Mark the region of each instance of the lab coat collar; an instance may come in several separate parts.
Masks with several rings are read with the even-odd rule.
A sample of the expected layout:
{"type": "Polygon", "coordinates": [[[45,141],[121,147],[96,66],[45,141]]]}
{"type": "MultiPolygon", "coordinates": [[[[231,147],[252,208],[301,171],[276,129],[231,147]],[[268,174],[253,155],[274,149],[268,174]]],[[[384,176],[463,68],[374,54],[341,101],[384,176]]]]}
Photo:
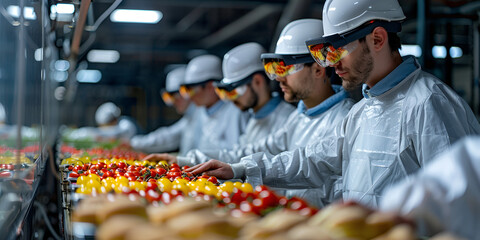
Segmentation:
{"type": "Polygon", "coordinates": [[[362,92],[363,96],[367,99],[372,97],[376,97],[386,92],[391,89],[397,85],[409,75],[420,67],[419,63],[416,60],[414,56],[409,56],[402,57],[403,62],[383,79],[381,80],[371,88],[370,88],[365,84],[362,85],[362,92]]]}
{"type": "Polygon", "coordinates": [[[333,89],[336,93],[325,100],[318,105],[312,108],[308,109],[306,107],[302,99],[298,104],[297,109],[298,113],[304,114],[311,117],[314,116],[321,114],[325,112],[332,107],[341,101],[347,98],[348,94],[341,86],[337,85],[332,85],[333,89]]]}
{"type": "Polygon", "coordinates": [[[210,107],[206,109],[207,115],[210,116],[214,115],[218,110],[222,108],[222,107],[225,103],[224,101],[220,100],[215,103],[215,104],[210,107]]]}
{"type": "Polygon", "coordinates": [[[270,113],[274,112],[274,111],[281,102],[283,100],[278,96],[274,96],[258,111],[255,113],[252,109],[249,109],[249,111],[251,110],[251,115],[252,113],[253,118],[257,119],[261,119],[267,117],[270,113]]]}
{"type": "Polygon", "coordinates": [[[194,105],[196,104],[190,103],[185,112],[184,115],[189,116],[194,114],[195,110],[197,107],[194,105]]]}

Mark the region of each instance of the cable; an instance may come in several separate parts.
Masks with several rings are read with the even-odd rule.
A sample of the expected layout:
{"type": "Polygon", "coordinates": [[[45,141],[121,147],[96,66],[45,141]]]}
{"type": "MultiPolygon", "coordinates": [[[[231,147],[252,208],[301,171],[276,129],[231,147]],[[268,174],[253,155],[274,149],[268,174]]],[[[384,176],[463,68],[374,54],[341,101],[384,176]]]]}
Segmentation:
{"type": "Polygon", "coordinates": [[[36,202],[35,200],[34,205],[36,208],[42,214],[40,215],[44,218],[45,224],[46,222],[47,227],[52,235],[56,240],[61,240],[62,238],[56,233],[51,224],[49,220],[44,206],[42,205],[37,201],[36,202]]]}

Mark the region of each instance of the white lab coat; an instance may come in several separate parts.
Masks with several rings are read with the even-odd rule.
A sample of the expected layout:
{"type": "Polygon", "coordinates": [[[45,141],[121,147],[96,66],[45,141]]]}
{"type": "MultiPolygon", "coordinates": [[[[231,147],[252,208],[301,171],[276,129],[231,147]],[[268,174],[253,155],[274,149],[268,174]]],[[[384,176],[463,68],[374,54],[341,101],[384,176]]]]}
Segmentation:
{"type": "Polygon", "coordinates": [[[202,113],[199,117],[201,126],[201,130],[198,142],[198,149],[202,151],[225,149],[231,149],[234,145],[238,143],[240,135],[244,132],[250,116],[248,112],[241,112],[231,101],[219,101],[208,109],[203,109],[202,113]]]}
{"type": "Polygon", "coordinates": [[[126,117],[120,117],[118,121],[117,125],[112,126],[98,127],[96,133],[97,137],[104,138],[113,138],[129,140],[130,139],[137,133],[137,127],[135,123],[133,121],[126,117]]]}
{"type": "Polygon", "coordinates": [[[380,211],[393,211],[416,220],[420,236],[430,236],[442,231],[448,231],[466,239],[480,239],[480,136],[468,137],[455,144],[450,150],[443,153],[414,176],[390,187],[383,193],[384,197],[380,203],[380,211]]]}
{"type": "MultiPolygon", "coordinates": [[[[362,99],[359,103],[354,105],[348,115],[340,125],[336,127],[334,137],[326,138],[317,138],[316,142],[305,147],[282,153],[274,157],[260,153],[243,158],[241,162],[232,165],[235,175],[245,175],[247,180],[255,185],[262,184],[287,188],[326,188],[328,193],[332,180],[336,182],[333,193],[343,192],[343,200],[352,199],[369,206],[377,207],[385,187],[402,179],[415,172],[457,140],[467,135],[480,134],[480,126],[468,105],[451,89],[435,77],[421,70],[417,61],[405,59],[410,66],[414,68],[406,77],[397,78],[400,82],[380,95],[362,99]]],[[[389,77],[403,74],[397,71],[389,77]]]]}
{"type": "MultiPolygon", "coordinates": [[[[334,132],[332,127],[341,122],[347,114],[354,103],[352,99],[347,98],[347,93],[342,90],[315,107],[322,113],[309,115],[300,110],[291,113],[287,122],[283,128],[254,143],[239,147],[232,150],[210,151],[200,151],[194,150],[189,152],[186,158],[177,158],[180,165],[188,165],[192,166],[209,160],[213,158],[228,163],[238,163],[242,157],[259,152],[265,152],[274,155],[290,150],[305,146],[316,139],[321,139],[330,137],[334,132]]],[[[306,199],[311,204],[320,207],[325,205],[325,192],[323,188],[317,191],[311,189],[307,190],[290,190],[286,193],[280,188],[276,188],[277,191],[290,197],[295,195],[306,199]]]]}
{"type": "Polygon", "coordinates": [[[264,138],[271,133],[275,132],[284,127],[290,115],[296,108],[290,104],[285,102],[280,97],[276,97],[272,99],[271,98],[270,102],[277,104],[272,111],[265,116],[257,116],[260,114],[253,114],[253,115],[248,122],[245,132],[240,137],[239,142],[239,146],[243,146],[249,143],[252,143],[264,138]]]}
{"type": "Polygon", "coordinates": [[[130,144],[134,149],[150,153],[157,152],[169,152],[179,149],[179,155],[183,155],[190,150],[198,147],[198,141],[201,129],[198,119],[200,116],[203,107],[196,107],[194,104],[190,104],[182,118],[170,126],[161,127],[151,133],[144,135],[136,135],[130,140],[130,144]]]}

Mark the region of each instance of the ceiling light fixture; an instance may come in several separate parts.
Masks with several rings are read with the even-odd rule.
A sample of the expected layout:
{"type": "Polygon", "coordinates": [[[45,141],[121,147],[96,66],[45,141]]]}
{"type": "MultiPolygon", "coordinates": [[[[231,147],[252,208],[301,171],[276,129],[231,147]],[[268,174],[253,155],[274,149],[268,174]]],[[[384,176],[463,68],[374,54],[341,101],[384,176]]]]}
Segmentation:
{"type": "MultiPolygon", "coordinates": [[[[24,7],[23,14],[25,19],[30,20],[36,20],[36,15],[34,10],[33,7],[24,7]]],[[[16,5],[10,5],[6,9],[10,16],[14,17],[15,18],[19,18],[20,16],[20,7],[16,5]]]]}
{"type": "Polygon", "coordinates": [[[87,60],[90,62],[109,63],[114,63],[118,61],[120,57],[120,53],[118,51],[114,50],[90,50],[88,54],[87,55],[87,60]]]}
{"type": "Polygon", "coordinates": [[[56,3],[56,13],[61,14],[73,14],[75,12],[75,8],[73,4],[58,3],[57,5],[56,3]]]}
{"type": "Polygon", "coordinates": [[[102,75],[100,71],[98,70],[79,70],[76,76],[78,82],[85,83],[96,83],[100,81],[102,77],[102,75]]]}
{"type": "Polygon", "coordinates": [[[162,18],[163,16],[162,12],[158,11],[150,10],[143,10],[123,9],[118,9],[114,11],[113,11],[111,15],[110,16],[110,20],[113,22],[120,22],[141,23],[157,24],[162,18]]]}

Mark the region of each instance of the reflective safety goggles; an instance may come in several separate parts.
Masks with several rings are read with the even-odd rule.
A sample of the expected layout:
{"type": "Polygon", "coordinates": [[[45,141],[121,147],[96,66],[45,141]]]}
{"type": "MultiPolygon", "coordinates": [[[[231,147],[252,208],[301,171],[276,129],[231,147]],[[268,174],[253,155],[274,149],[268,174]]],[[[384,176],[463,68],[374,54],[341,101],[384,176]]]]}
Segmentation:
{"type": "Polygon", "coordinates": [[[183,98],[188,99],[192,97],[197,93],[198,93],[200,86],[189,86],[181,85],[179,91],[181,95],[183,98]]]}
{"type": "Polygon", "coordinates": [[[161,95],[162,99],[166,105],[170,106],[173,105],[173,104],[175,100],[175,94],[178,94],[178,92],[172,93],[168,92],[164,90],[164,91],[161,92],[161,95]]]}
{"type": "Polygon", "coordinates": [[[295,73],[300,71],[304,68],[304,64],[303,63],[287,65],[285,63],[282,59],[262,59],[265,71],[268,77],[272,80],[276,79],[278,77],[284,77],[295,73]]]}
{"type": "Polygon", "coordinates": [[[334,48],[332,44],[326,43],[322,43],[318,44],[308,45],[308,48],[311,54],[315,61],[323,67],[331,67],[337,63],[342,59],[347,56],[356,49],[359,44],[359,41],[353,41],[342,47],[334,48]]]}
{"type": "Polygon", "coordinates": [[[242,85],[230,91],[224,88],[215,87],[215,91],[219,98],[223,100],[228,100],[233,101],[244,95],[247,90],[247,85],[242,85]]]}

